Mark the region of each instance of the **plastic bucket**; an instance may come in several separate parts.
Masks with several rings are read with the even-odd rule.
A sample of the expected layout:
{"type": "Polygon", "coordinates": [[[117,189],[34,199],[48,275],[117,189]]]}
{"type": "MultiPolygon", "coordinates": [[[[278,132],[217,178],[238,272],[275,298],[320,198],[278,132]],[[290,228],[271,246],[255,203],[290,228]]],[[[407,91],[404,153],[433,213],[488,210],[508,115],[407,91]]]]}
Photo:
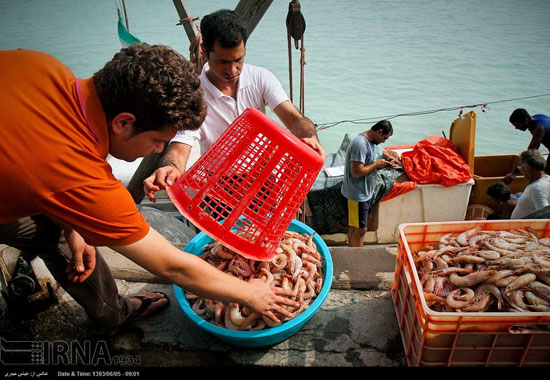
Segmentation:
{"type": "Polygon", "coordinates": [[[281,239],[308,193],[323,165],[321,156],[298,138],[257,110],[248,108],[228,128],[222,135],[167,191],[173,203],[186,218],[214,239],[243,256],[254,260],[269,261],[275,257],[275,251],[281,239]]]}
{"type": "MultiPolygon", "coordinates": [[[[184,313],[191,321],[202,329],[211,334],[228,343],[239,346],[250,347],[258,347],[270,345],[278,343],[288,338],[300,330],[311,317],[320,309],[327,297],[331,287],[333,275],[333,265],[329,249],[319,235],[316,233],[313,239],[323,259],[323,285],[320,292],[310,306],[304,311],[296,317],[278,326],[257,331],[237,331],[224,328],[215,325],[199,317],[192,309],[181,288],[174,285],[174,292],[177,300],[184,313]]],[[[201,232],[191,240],[183,251],[198,255],[203,254],[203,247],[213,241],[209,236],[201,232]]],[[[288,230],[302,233],[313,234],[314,232],[310,227],[296,220],[292,220],[288,230]]]]}

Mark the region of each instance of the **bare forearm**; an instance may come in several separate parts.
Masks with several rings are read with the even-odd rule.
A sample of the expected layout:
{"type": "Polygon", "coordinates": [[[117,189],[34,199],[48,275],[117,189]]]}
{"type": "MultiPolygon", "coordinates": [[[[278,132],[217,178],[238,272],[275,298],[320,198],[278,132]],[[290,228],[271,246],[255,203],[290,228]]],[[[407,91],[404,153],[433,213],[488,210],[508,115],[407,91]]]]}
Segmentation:
{"type": "Polygon", "coordinates": [[[203,297],[229,302],[247,303],[248,300],[243,299],[242,295],[246,294],[246,282],[228,274],[218,270],[197,256],[179,250],[171,244],[155,230],[151,228],[147,236],[138,242],[125,246],[112,246],[116,250],[152,273],[173,283],[190,292],[203,297]]]}
{"type": "Polygon", "coordinates": [[[303,115],[302,117],[298,118],[289,126],[289,130],[296,136],[300,138],[317,137],[317,133],[313,122],[303,115]]]}
{"type": "Polygon", "coordinates": [[[192,147],[189,145],[181,143],[171,143],[168,148],[165,154],[160,162],[160,166],[173,166],[177,168],[181,173],[185,173],[187,163],[190,153],[192,147]]]}

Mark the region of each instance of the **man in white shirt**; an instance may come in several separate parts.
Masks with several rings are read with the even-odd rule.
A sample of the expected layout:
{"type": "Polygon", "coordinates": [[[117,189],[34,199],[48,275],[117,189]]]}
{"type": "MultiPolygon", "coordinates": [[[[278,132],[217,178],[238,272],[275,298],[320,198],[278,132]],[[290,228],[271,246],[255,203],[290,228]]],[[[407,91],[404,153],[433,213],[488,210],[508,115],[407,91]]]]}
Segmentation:
{"type": "Polygon", "coordinates": [[[151,201],[156,202],[154,193],[172,184],[185,170],[194,141],[200,141],[201,155],[215,142],[233,121],[248,107],[255,108],[265,113],[266,104],[290,131],[314,149],[325,159],[326,155],[318,140],[314,124],[300,113],[289,99],[276,77],[266,69],[244,63],[246,42],[248,35],[243,22],[235,12],[230,10],[219,10],[203,18],[201,22],[202,43],[201,48],[208,59],[202,70],[200,78],[204,94],[204,99],[207,104],[207,115],[199,130],[180,133],[172,141],[160,162],[160,166],[151,176],[144,180],[145,193],[151,201]]]}
{"type": "Polygon", "coordinates": [[[545,172],[546,161],[537,149],[531,149],[521,153],[519,170],[529,182],[522,194],[517,205],[511,215],[511,219],[521,219],[538,210],[542,209],[550,204],[550,179],[545,172]]]}

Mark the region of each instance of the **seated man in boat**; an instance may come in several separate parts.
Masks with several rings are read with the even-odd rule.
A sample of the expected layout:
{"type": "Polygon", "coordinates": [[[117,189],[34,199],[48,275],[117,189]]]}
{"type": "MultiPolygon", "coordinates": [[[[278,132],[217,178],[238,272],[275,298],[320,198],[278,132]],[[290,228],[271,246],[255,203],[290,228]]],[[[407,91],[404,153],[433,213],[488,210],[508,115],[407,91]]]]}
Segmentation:
{"type": "Polygon", "coordinates": [[[376,170],[391,168],[395,165],[395,157],[389,156],[376,160],[376,146],[386,141],[393,133],[393,127],[389,121],[383,120],[372,126],[370,130],[362,132],[353,139],[347,148],[344,169],[344,176],[341,191],[342,195],[347,199],[348,223],[348,247],[362,247],[364,243],[364,236],[367,230],[368,220],[373,206],[374,184],[373,176],[376,170]]]}
{"type": "MultiPolygon", "coordinates": [[[[532,136],[531,140],[527,149],[539,149],[541,144],[550,150],[550,117],[542,114],[538,114],[531,116],[524,108],[519,108],[514,110],[509,119],[510,123],[517,129],[523,131],[529,130],[532,136]]],[[[519,174],[516,169],[507,175],[503,181],[507,184],[511,183],[514,178],[519,174]]],[[[545,173],[550,174],[550,154],[546,161],[545,173]]]]}
{"type": "Polygon", "coordinates": [[[170,185],[185,172],[188,159],[194,142],[199,140],[201,153],[206,152],[236,118],[247,108],[254,108],[264,112],[267,105],[290,131],[317,151],[324,159],[326,155],[318,140],[314,124],[300,113],[288,98],[281,84],[273,74],[264,68],[244,63],[248,33],[242,19],[232,10],[219,10],[203,18],[200,25],[202,36],[201,48],[207,60],[200,75],[201,84],[204,91],[204,99],[207,105],[207,116],[198,130],[179,132],[169,145],[166,152],[160,162],[159,167],[152,175],[144,180],[144,192],[151,201],[156,202],[154,193],[170,185]]]}
{"type": "Polygon", "coordinates": [[[488,187],[487,191],[487,195],[491,197],[497,202],[498,202],[501,208],[498,212],[488,215],[488,220],[497,219],[510,219],[512,213],[517,204],[518,201],[521,194],[512,194],[509,188],[502,182],[497,182],[488,187]]]}
{"type": "Polygon", "coordinates": [[[113,175],[106,158],[108,154],[130,162],[153,152],[160,152],[178,131],[198,128],[204,117],[205,109],[199,80],[191,63],[171,48],[157,45],[135,44],[120,51],[103,68],[87,79],[76,78],[68,68],[52,56],[37,51],[17,50],[0,52],[0,70],[3,74],[3,82],[0,88],[0,150],[3,156],[0,165],[3,181],[0,191],[0,243],[40,255],[58,283],[82,306],[91,320],[93,330],[100,333],[116,331],[123,324],[157,313],[169,304],[168,296],[159,292],[143,292],[136,295],[122,296],[107,264],[95,246],[109,246],[152,273],[196,294],[228,302],[241,302],[273,320],[278,320],[274,313],[291,316],[280,306],[297,303],[283,297],[284,293],[261,282],[246,282],[220,271],[196,256],[184,253],[147,224],[126,188],[113,175]]]}
{"type": "Polygon", "coordinates": [[[544,172],[546,162],[538,150],[534,149],[530,149],[521,153],[519,170],[529,182],[522,194],[515,208],[511,215],[511,219],[521,219],[536,211],[542,209],[550,204],[550,177],[544,172]]]}

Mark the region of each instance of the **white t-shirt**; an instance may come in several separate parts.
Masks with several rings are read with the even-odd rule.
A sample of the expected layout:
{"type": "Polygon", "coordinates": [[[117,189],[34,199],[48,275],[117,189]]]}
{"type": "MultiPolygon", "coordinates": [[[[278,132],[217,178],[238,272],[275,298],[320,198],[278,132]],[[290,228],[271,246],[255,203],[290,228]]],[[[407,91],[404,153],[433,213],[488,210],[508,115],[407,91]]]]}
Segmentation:
{"type": "Polygon", "coordinates": [[[280,82],[273,74],[266,69],[254,65],[244,64],[238,81],[236,100],[229,96],[222,93],[207,77],[208,62],[203,67],[200,78],[204,94],[204,99],[207,105],[207,114],[200,128],[195,131],[185,131],[177,133],[171,142],[180,142],[192,146],[197,139],[200,143],[201,154],[205,153],[235,119],[247,108],[254,108],[264,113],[266,104],[272,111],[279,105],[289,99],[280,82]]]}
{"type": "Polygon", "coordinates": [[[528,215],[549,205],[550,203],[550,177],[543,177],[526,186],[518,202],[511,215],[511,219],[520,219],[528,215]]]}

